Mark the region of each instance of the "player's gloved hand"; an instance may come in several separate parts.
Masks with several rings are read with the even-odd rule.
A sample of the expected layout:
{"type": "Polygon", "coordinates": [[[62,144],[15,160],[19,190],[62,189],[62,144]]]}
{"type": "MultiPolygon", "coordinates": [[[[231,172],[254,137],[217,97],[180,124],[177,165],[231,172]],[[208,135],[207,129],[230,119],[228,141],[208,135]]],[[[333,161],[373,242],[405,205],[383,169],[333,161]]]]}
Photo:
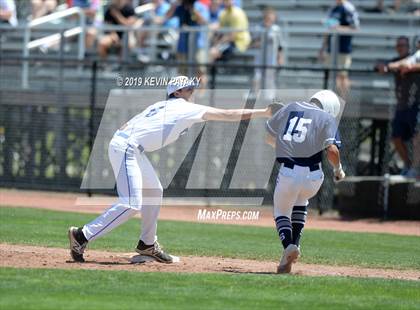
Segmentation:
{"type": "Polygon", "coordinates": [[[341,164],[341,162],[336,168],[335,166],[333,171],[334,173],[334,179],[337,183],[338,182],[345,178],[345,176],[346,176],[341,164]]]}
{"type": "Polygon", "coordinates": [[[272,103],[267,107],[269,108],[271,112],[271,116],[272,116],[278,112],[283,106],[283,104],[279,103],[272,103]]]}

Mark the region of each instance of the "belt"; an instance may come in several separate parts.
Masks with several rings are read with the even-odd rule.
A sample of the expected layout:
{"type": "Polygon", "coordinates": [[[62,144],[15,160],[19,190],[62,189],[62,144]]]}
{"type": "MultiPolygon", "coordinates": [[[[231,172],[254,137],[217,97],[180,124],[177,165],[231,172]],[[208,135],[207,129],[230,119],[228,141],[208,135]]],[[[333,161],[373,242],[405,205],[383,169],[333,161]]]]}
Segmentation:
{"type": "Polygon", "coordinates": [[[122,138],[128,139],[129,137],[129,135],[128,135],[123,132],[117,132],[117,136],[124,137],[122,138]]]}
{"type": "MultiPolygon", "coordinates": [[[[315,165],[311,165],[307,167],[309,168],[311,172],[319,170],[320,168],[319,164],[313,164],[315,165]]],[[[293,169],[295,165],[295,164],[289,162],[285,162],[287,163],[284,163],[284,167],[291,169],[293,169]]]]}
{"type": "MultiPolygon", "coordinates": [[[[130,136],[123,132],[117,132],[116,135],[126,139],[128,139],[130,136]]],[[[137,147],[138,148],[140,152],[144,152],[144,148],[143,146],[139,144],[137,147]]]]}

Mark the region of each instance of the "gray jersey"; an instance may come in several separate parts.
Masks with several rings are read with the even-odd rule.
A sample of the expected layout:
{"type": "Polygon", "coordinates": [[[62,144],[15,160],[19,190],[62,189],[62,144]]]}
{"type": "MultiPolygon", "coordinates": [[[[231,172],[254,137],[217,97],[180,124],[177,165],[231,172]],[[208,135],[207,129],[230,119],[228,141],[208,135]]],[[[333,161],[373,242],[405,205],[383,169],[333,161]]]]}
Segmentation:
{"type": "Polygon", "coordinates": [[[287,105],[277,112],[271,119],[267,121],[267,131],[276,138],[276,157],[282,159],[289,159],[293,162],[299,165],[308,166],[315,164],[321,161],[321,151],[331,144],[340,144],[337,135],[337,125],[333,117],[316,106],[305,102],[295,102],[287,105]]]}

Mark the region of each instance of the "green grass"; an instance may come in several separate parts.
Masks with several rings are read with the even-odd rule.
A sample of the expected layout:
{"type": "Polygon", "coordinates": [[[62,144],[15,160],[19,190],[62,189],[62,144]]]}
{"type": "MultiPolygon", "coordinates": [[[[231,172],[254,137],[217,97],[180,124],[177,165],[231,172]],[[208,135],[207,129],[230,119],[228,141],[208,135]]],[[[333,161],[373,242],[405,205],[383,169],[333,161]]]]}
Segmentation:
{"type": "Polygon", "coordinates": [[[192,274],[158,273],[133,273],[122,271],[72,270],[24,269],[2,268],[0,272],[0,309],[115,309],[324,309],[417,309],[420,302],[420,282],[373,279],[362,279],[331,277],[316,277],[261,275],[192,274]]]}
{"type": "MultiPolygon", "coordinates": [[[[301,262],[335,265],[354,265],[358,266],[400,269],[420,269],[420,238],[413,236],[403,236],[387,234],[381,234],[306,230],[303,237],[302,247],[303,255],[301,262]]],[[[280,256],[280,244],[274,228],[165,221],[160,221],[158,228],[159,239],[166,249],[177,255],[222,256],[226,257],[243,258],[276,261],[280,256]]],[[[68,246],[66,234],[68,226],[73,225],[79,226],[93,219],[95,215],[20,208],[0,208],[0,242],[39,245],[64,248],[68,246]]],[[[139,234],[139,224],[137,219],[132,219],[103,238],[96,241],[90,245],[90,249],[103,249],[111,251],[122,251],[126,252],[132,250],[137,243],[139,234]]]]}

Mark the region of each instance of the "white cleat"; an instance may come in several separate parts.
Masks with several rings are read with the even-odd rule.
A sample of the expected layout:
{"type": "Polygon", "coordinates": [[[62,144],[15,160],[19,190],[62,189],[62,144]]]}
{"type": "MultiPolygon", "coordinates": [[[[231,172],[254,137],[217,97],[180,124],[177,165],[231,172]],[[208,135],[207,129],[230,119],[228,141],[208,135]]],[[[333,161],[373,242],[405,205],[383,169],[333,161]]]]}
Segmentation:
{"type": "Polygon", "coordinates": [[[277,269],[277,273],[290,273],[292,268],[292,264],[295,263],[300,255],[300,251],[298,247],[294,244],[290,244],[284,251],[279,265],[277,269]]]}

